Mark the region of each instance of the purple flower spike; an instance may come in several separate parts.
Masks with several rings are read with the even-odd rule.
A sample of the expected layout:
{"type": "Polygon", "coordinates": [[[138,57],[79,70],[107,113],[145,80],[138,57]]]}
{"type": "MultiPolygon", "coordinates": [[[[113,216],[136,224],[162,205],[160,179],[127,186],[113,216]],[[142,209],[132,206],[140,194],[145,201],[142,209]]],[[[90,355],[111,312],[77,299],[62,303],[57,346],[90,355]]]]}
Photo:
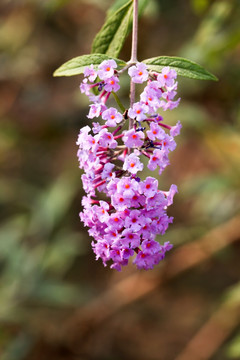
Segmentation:
{"type": "Polygon", "coordinates": [[[86,94],[91,102],[88,119],[100,118],[99,122],[93,122],[92,127],[86,126],[81,129],[77,141],[79,166],[84,172],[81,178],[86,195],[82,200],[83,210],[80,214],[80,219],[89,229],[89,235],[93,237],[92,247],[97,259],[102,259],[103,265],[109,264],[111,269],[119,271],[133,259],[133,263],[140,269],[149,270],[163,260],[166,252],[172,248],[172,244],[166,241],[163,245],[156,241],[156,236],[164,234],[174,218],[167,216],[167,209],[173,202],[174,195],[178,192],[176,185],[172,185],[168,191],[158,190],[158,179],[148,176],[144,179],[140,176],[143,169],[142,157],[146,157],[148,161],[147,166],[149,170],[159,169],[159,175],[169,163],[169,154],[177,147],[173,137],[179,134],[181,127],[180,121],[174,126],[166,125],[158,111],[172,109],[178,105],[180,99],[174,100],[177,88],[176,72],[168,67],[163,68],[161,74],[148,73],[147,66],[141,62],[129,67],[128,72],[133,82],[137,84],[147,82],[138,102],[133,103],[130,108],[123,109],[120,104],[121,112],[112,106],[107,105],[114,98],[110,94],[119,90],[120,86],[119,77],[121,72],[117,72],[117,63],[113,60],[105,60],[98,67],[91,65],[84,70],[85,77],[80,86],[81,92],[86,94]],[[93,88],[98,89],[98,96],[92,93],[93,88]],[[129,120],[131,126],[127,129],[126,124],[129,120]],[[104,202],[100,196],[101,192],[104,196],[104,202]],[[95,83],[98,76],[101,81],[95,83]]]}

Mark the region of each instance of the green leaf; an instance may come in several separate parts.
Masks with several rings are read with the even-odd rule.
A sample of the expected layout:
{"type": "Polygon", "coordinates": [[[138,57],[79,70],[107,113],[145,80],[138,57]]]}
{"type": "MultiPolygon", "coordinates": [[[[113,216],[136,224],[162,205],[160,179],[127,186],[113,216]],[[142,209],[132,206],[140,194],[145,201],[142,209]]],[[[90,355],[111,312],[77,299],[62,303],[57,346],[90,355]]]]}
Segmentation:
{"type": "Polygon", "coordinates": [[[217,81],[218,79],[204,68],[200,65],[194,62],[184,58],[176,57],[162,56],[158,57],[147,59],[143,61],[147,66],[149,70],[160,72],[166,66],[170,67],[176,71],[178,75],[194,79],[205,80],[210,80],[217,81]]]}
{"type": "MultiPolygon", "coordinates": [[[[129,0],[116,0],[110,8],[108,9],[107,14],[107,19],[113,15],[117,10],[128,3],[129,0]]],[[[138,6],[138,10],[139,16],[141,16],[145,8],[149,3],[149,0],[139,0],[138,6]]]]}
{"type": "Polygon", "coordinates": [[[117,0],[115,1],[114,1],[112,5],[111,5],[107,11],[106,21],[108,19],[117,11],[122,7],[126,5],[129,1],[130,0],[117,0]]]}
{"type": "Polygon", "coordinates": [[[121,111],[124,112],[125,111],[125,107],[123,105],[115,92],[113,90],[112,94],[121,111]]]}
{"type": "Polygon", "coordinates": [[[62,65],[55,71],[53,75],[56,77],[57,76],[69,76],[78,75],[83,73],[86,66],[90,66],[92,64],[96,66],[97,67],[101,62],[105,60],[114,59],[118,65],[118,69],[124,68],[123,67],[127,64],[123,61],[112,57],[110,57],[104,54],[92,54],[88,55],[84,55],[77,57],[74,58],[68,61],[62,65]]]}
{"type": "Polygon", "coordinates": [[[120,51],[123,45],[129,30],[129,25],[131,21],[133,8],[133,2],[134,1],[130,0],[115,12],[111,16],[107,17],[106,21],[101,29],[94,39],[92,46],[92,53],[97,53],[106,54],[112,57],[118,57],[120,51]]]}

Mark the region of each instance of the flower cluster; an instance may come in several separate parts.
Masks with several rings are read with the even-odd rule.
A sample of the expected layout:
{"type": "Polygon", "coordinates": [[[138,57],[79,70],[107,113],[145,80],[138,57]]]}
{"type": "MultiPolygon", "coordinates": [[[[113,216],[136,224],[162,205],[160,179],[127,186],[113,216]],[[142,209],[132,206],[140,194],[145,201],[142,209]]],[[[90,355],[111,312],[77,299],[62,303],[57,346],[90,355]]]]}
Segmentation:
{"type": "Polygon", "coordinates": [[[85,77],[79,89],[88,96],[91,102],[88,119],[101,117],[103,123],[93,122],[92,130],[89,126],[82,127],[77,141],[79,165],[84,171],[82,179],[84,189],[87,194],[82,200],[83,210],[80,214],[80,218],[89,229],[89,233],[94,239],[92,246],[97,258],[101,258],[105,266],[109,260],[112,268],[119,270],[124,266],[128,264],[129,258],[135,255],[134,262],[138,268],[151,269],[163,259],[166,252],[173,247],[168,241],[161,245],[155,239],[158,234],[163,235],[173,219],[166,214],[167,207],[172,204],[174,195],[177,191],[176,185],[172,185],[169,191],[162,191],[158,189],[158,179],[148,176],[145,180],[141,180],[138,173],[144,169],[143,157],[149,170],[154,170],[158,168],[159,174],[169,165],[169,153],[175,149],[176,145],[174,137],[179,134],[181,126],[180,121],[174,126],[166,125],[158,112],[159,109],[165,110],[175,108],[179,103],[180,99],[174,100],[177,88],[176,72],[168,67],[163,68],[161,73],[149,72],[145,63],[137,63],[128,67],[128,73],[134,83],[140,84],[146,82],[146,86],[140,96],[139,101],[124,111],[118,110],[114,107],[107,107],[107,102],[112,92],[116,100],[116,93],[119,89],[119,73],[116,62],[112,60],[105,60],[96,68],[92,65],[86,68],[84,73],[85,77]],[[99,200],[99,193],[105,193],[106,200],[99,200]],[[125,127],[130,119],[134,126],[129,129],[125,127]],[[97,95],[92,92],[93,88],[97,89],[97,95]]]}

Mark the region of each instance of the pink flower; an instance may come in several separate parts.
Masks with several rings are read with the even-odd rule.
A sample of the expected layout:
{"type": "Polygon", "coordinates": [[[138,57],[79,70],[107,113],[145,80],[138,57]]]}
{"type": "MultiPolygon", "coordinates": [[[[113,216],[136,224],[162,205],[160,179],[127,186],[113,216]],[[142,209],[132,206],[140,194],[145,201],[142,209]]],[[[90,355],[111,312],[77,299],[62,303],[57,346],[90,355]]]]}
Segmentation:
{"type": "Polygon", "coordinates": [[[76,143],[77,145],[81,145],[85,139],[91,129],[87,124],[85,127],[84,125],[84,127],[80,129],[80,132],[78,136],[78,139],[76,143]]]}
{"type": "Polygon", "coordinates": [[[95,136],[98,143],[103,147],[108,147],[113,149],[114,148],[117,146],[117,142],[118,141],[114,140],[112,133],[108,132],[106,128],[104,128],[95,136]]]}
{"type": "Polygon", "coordinates": [[[105,164],[102,171],[101,175],[102,179],[108,178],[108,179],[112,177],[113,175],[113,170],[115,166],[114,164],[108,162],[108,163],[105,164]]]}
{"type": "Polygon", "coordinates": [[[141,212],[138,210],[133,210],[129,213],[131,214],[125,219],[125,227],[127,228],[131,228],[132,231],[137,232],[141,229],[141,221],[142,217],[141,216],[141,212]]]}
{"type": "Polygon", "coordinates": [[[160,169],[159,171],[160,175],[161,173],[169,163],[169,161],[166,153],[165,152],[165,151],[158,149],[154,149],[153,153],[150,157],[147,167],[151,170],[155,170],[158,165],[160,169]]]}
{"type": "Polygon", "coordinates": [[[141,182],[141,192],[148,198],[149,198],[153,197],[156,193],[158,189],[158,180],[152,177],[147,177],[145,181],[141,182]]]}
{"type": "Polygon", "coordinates": [[[87,77],[89,78],[87,79],[91,82],[95,82],[93,81],[95,80],[97,76],[97,72],[94,68],[93,64],[91,64],[90,67],[86,67],[84,71],[84,76],[87,77]]]}
{"type": "Polygon", "coordinates": [[[88,97],[90,94],[91,85],[87,83],[87,79],[85,78],[80,85],[80,89],[81,93],[85,93],[88,97]]]}
{"type": "Polygon", "coordinates": [[[173,137],[166,134],[165,135],[165,136],[163,140],[162,141],[162,148],[166,151],[171,151],[175,150],[176,146],[176,142],[174,141],[173,137]]]}
{"type": "Polygon", "coordinates": [[[131,246],[133,249],[139,247],[140,245],[140,241],[141,239],[139,233],[135,233],[132,229],[125,229],[122,233],[123,238],[122,239],[123,244],[129,246],[131,246]]]}
{"type": "Polygon", "coordinates": [[[174,137],[180,134],[180,129],[181,131],[182,126],[179,120],[176,125],[171,127],[170,134],[170,135],[174,137]]]}
{"type": "Polygon", "coordinates": [[[113,60],[104,60],[99,66],[98,75],[101,80],[105,80],[111,78],[114,74],[114,69],[117,68],[117,65],[115,61],[113,60]]]}
{"type": "Polygon", "coordinates": [[[173,201],[173,198],[176,193],[178,193],[178,190],[176,185],[172,184],[168,192],[162,192],[166,195],[167,199],[167,206],[172,205],[173,201]]]}
{"type": "Polygon", "coordinates": [[[172,110],[177,107],[178,107],[179,103],[181,99],[179,97],[179,99],[175,101],[169,100],[166,101],[168,102],[162,101],[161,102],[160,107],[162,107],[164,111],[168,110],[172,110]]]}
{"type": "Polygon", "coordinates": [[[161,250],[165,252],[164,253],[167,251],[171,250],[173,247],[172,243],[171,245],[169,241],[168,241],[163,244],[165,245],[163,245],[161,250]]]}
{"type": "Polygon", "coordinates": [[[133,153],[128,156],[126,156],[123,166],[123,170],[126,170],[133,174],[135,174],[139,171],[142,171],[143,169],[143,165],[140,161],[139,157],[133,153]]]}
{"type": "Polygon", "coordinates": [[[158,259],[160,255],[156,254],[152,255],[148,254],[146,254],[142,251],[140,251],[133,262],[137,267],[139,269],[144,269],[146,270],[153,269],[154,265],[156,265],[162,259],[158,259]]]}
{"type": "Polygon", "coordinates": [[[144,253],[145,254],[152,255],[159,252],[161,248],[159,243],[153,240],[144,240],[142,243],[142,250],[144,253]]]}
{"type": "Polygon", "coordinates": [[[164,139],[165,134],[166,135],[164,130],[157,124],[152,122],[151,124],[150,122],[150,130],[146,131],[148,138],[151,140],[159,139],[160,140],[164,139]]]}
{"type": "Polygon", "coordinates": [[[114,208],[118,211],[123,211],[130,206],[130,199],[124,196],[123,194],[115,193],[115,194],[111,196],[111,203],[114,208]]]}
{"type": "Polygon", "coordinates": [[[131,207],[139,208],[137,207],[141,206],[145,206],[145,202],[146,200],[145,196],[141,195],[140,194],[136,192],[131,198],[131,207]]]}
{"type": "Polygon", "coordinates": [[[120,183],[120,179],[118,178],[112,178],[107,185],[108,195],[110,195],[110,196],[114,194],[117,190],[117,185],[119,181],[120,183]]]}
{"type": "Polygon", "coordinates": [[[117,92],[120,88],[119,81],[118,77],[114,76],[113,76],[109,78],[106,78],[105,81],[105,87],[104,87],[107,92],[113,92],[111,91],[117,92]]]}
{"type": "Polygon", "coordinates": [[[160,106],[159,95],[160,97],[162,93],[160,90],[160,94],[157,94],[156,90],[150,87],[146,87],[144,91],[141,93],[140,98],[143,103],[148,106],[148,113],[154,114],[158,109],[160,106]]]}
{"type": "Polygon", "coordinates": [[[149,112],[148,111],[148,107],[144,104],[140,102],[136,103],[134,103],[132,108],[129,109],[128,114],[130,118],[135,119],[138,121],[142,121],[146,119],[146,117],[145,113],[149,112]]]}
{"type": "Polygon", "coordinates": [[[162,85],[157,81],[149,81],[148,85],[145,87],[144,92],[151,92],[151,95],[155,97],[153,98],[160,98],[162,95],[164,91],[164,89],[162,89],[162,85]]]}
{"type": "Polygon", "coordinates": [[[163,208],[167,206],[167,202],[166,198],[162,192],[161,191],[157,191],[152,197],[147,198],[146,207],[147,209],[151,209],[157,207],[161,207],[163,208]]]}
{"type": "Polygon", "coordinates": [[[102,124],[101,126],[98,122],[94,122],[92,123],[93,127],[92,130],[94,134],[96,134],[100,132],[102,128],[102,124]]]}
{"type": "Polygon", "coordinates": [[[131,129],[129,130],[124,132],[123,141],[126,146],[130,148],[135,147],[133,146],[138,147],[142,146],[144,142],[144,141],[140,139],[146,137],[142,131],[135,131],[135,129],[131,129]]]}
{"type": "Polygon", "coordinates": [[[161,74],[158,75],[157,79],[160,84],[161,88],[163,86],[172,87],[177,76],[177,74],[175,70],[168,67],[164,67],[162,70],[161,74]]]}
{"type": "Polygon", "coordinates": [[[119,230],[123,227],[124,223],[122,219],[121,218],[118,213],[114,213],[112,214],[111,214],[108,221],[108,225],[112,228],[111,229],[115,230],[119,230]]]}
{"type": "Polygon", "coordinates": [[[117,186],[117,192],[127,198],[132,198],[136,193],[139,189],[139,183],[134,179],[129,178],[131,177],[124,177],[118,181],[117,186]]]}
{"type": "Polygon", "coordinates": [[[130,259],[128,258],[134,255],[134,251],[133,249],[125,248],[124,250],[123,248],[122,254],[122,258],[125,259],[130,259]]]}
{"type": "Polygon", "coordinates": [[[95,117],[99,117],[101,113],[102,109],[102,105],[99,103],[93,103],[95,104],[91,104],[90,107],[89,114],[86,116],[90,119],[93,119],[95,117]]]}
{"type": "Polygon", "coordinates": [[[110,254],[111,258],[114,262],[118,262],[117,263],[122,261],[122,251],[117,248],[114,249],[113,247],[111,251],[110,249],[110,254]]]}
{"type": "Polygon", "coordinates": [[[107,221],[109,217],[109,213],[108,212],[109,208],[109,204],[104,201],[99,201],[100,206],[93,206],[93,210],[94,210],[100,222],[102,223],[107,221]]]}
{"type": "Polygon", "coordinates": [[[105,121],[106,119],[106,125],[110,127],[114,127],[118,124],[117,123],[121,122],[123,118],[122,114],[115,109],[116,108],[110,107],[110,108],[106,110],[102,113],[102,117],[105,121]]]}
{"type": "Polygon", "coordinates": [[[149,217],[145,216],[143,216],[141,224],[141,229],[140,231],[143,238],[151,238],[149,237],[153,236],[151,230],[151,225],[152,221],[149,217]]]}
{"type": "Polygon", "coordinates": [[[139,63],[139,61],[136,65],[132,66],[128,69],[128,73],[134,83],[142,83],[148,79],[148,75],[147,66],[143,63],[139,63]]]}

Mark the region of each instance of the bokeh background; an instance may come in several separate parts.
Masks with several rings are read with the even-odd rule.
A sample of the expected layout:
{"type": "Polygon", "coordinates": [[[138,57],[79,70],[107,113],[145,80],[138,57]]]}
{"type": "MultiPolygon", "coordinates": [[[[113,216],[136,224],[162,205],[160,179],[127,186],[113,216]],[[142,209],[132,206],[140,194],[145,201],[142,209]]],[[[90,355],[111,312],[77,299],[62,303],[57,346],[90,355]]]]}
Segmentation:
{"type": "MultiPolygon", "coordinates": [[[[53,78],[52,72],[64,62],[76,56],[89,53],[93,39],[103,23],[108,8],[114,3],[110,0],[1,0],[0,9],[0,202],[1,221],[0,238],[0,359],[5,360],[75,360],[79,359],[106,360],[202,360],[206,359],[221,360],[240,359],[240,194],[239,190],[240,158],[240,0],[189,0],[185,1],[151,0],[139,23],[139,60],[161,55],[173,55],[186,57],[200,63],[219,78],[219,82],[197,81],[179,77],[179,95],[182,99],[178,109],[164,115],[169,124],[181,120],[183,127],[176,150],[171,155],[171,163],[159,180],[162,188],[167,190],[173,182],[180,188],[169,214],[176,218],[163,239],[174,243],[174,248],[163,263],[151,272],[138,271],[131,265],[119,273],[103,267],[101,263],[95,261],[87,231],[78,220],[83,193],[76,155],[76,141],[79,128],[87,124],[88,101],[79,91],[81,77],[53,78]]],[[[119,57],[127,61],[130,57],[130,36],[119,57]]]]}

